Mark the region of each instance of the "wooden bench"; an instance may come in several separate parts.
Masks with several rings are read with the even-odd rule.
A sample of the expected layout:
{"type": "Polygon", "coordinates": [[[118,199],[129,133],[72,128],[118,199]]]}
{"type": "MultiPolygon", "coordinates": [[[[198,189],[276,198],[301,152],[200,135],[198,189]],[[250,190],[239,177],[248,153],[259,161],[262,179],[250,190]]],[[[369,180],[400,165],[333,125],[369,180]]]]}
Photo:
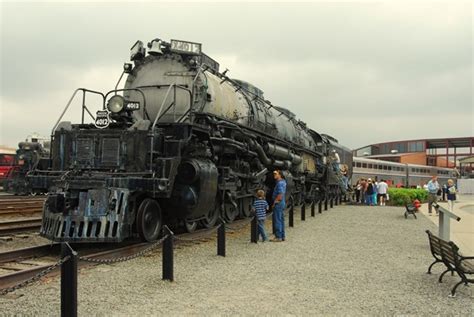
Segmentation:
{"type": "MultiPolygon", "coordinates": [[[[431,275],[431,270],[433,266],[437,263],[444,263],[442,259],[441,249],[440,242],[441,239],[434,235],[428,230],[426,230],[426,234],[427,233],[429,238],[430,250],[435,260],[429,267],[427,273],[431,275]]],[[[449,266],[447,271],[443,272],[442,276],[440,278],[440,283],[442,278],[442,277],[445,273],[445,272],[450,271],[454,274],[454,270],[449,270],[449,266]]]]}
{"type": "Polygon", "coordinates": [[[454,297],[458,286],[462,284],[468,285],[468,283],[474,283],[474,279],[467,276],[473,274],[474,274],[474,256],[464,256],[460,254],[458,246],[453,241],[446,241],[435,236],[427,229],[427,233],[429,237],[431,251],[435,261],[430,266],[427,273],[431,273],[431,267],[436,263],[443,262],[447,268],[439,277],[440,284],[444,275],[448,272],[456,272],[461,279],[461,281],[456,284],[451,291],[450,297],[454,297]]]}

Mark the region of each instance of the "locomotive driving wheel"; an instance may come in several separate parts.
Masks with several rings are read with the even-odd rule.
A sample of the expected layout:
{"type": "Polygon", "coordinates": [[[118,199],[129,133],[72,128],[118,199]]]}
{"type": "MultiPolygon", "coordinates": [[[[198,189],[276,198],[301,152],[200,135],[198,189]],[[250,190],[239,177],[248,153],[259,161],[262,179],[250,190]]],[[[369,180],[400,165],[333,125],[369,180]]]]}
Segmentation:
{"type": "Polygon", "coordinates": [[[136,220],[137,230],[139,234],[142,239],[149,242],[157,240],[158,237],[161,231],[162,223],[162,214],[161,209],[157,201],[148,198],[143,200],[139,207],[136,220]]]}
{"type": "Polygon", "coordinates": [[[220,212],[220,203],[216,200],[213,207],[211,208],[206,216],[206,218],[202,219],[201,222],[202,226],[208,229],[214,227],[219,217],[220,212]]]}

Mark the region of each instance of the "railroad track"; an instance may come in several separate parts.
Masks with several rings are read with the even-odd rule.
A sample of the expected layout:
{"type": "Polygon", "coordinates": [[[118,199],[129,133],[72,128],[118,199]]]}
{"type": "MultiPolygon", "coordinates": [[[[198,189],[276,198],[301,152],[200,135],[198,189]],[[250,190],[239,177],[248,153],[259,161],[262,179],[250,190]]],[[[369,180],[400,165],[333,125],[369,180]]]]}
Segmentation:
{"type": "MultiPolygon", "coordinates": [[[[60,244],[54,243],[45,245],[3,252],[0,253],[0,270],[9,272],[0,276],[0,290],[11,287],[23,281],[35,276],[57,262],[60,256],[60,244]]],[[[105,260],[120,257],[128,257],[144,250],[149,247],[152,243],[135,242],[129,243],[125,245],[122,244],[118,247],[114,245],[105,244],[76,244],[72,246],[81,256],[96,260],[105,260]],[[98,251],[97,248],[103,248],[98,251]]],[[[193,245],[209,241],[215,239],[215,228],[213,229],[204,229],[189,233],[177,234],[176,245],[193,245]]],[[[228,226],[232,234],[246,227],[245,223],[249,224],[248,218],[236,221],[228,226]]],[[[79,260],[78,265],[79,268],[98,264],[79,260]]],[[[60,273],[59,267],[52,271],[46,276],[54,276],[60,273]]],[[[161,249],[159,246],[155,251],[161,249]]]]}
{"type": "Polygon", "coordinates": [[[42,219],[39,217],[35,217],[33,218],[20,219],[5,221],[0,221],[0,235],[3,235],[27,231],[36,230],[40,228],[42,219]]]}
{"type": "Polygon", "coordinates": [[[27,231],[38,230],[41,225],[41,219],[40,215],[42,211],[45,198],[43,197],[24,197],[14,196],[14,198],[10,197],[0,199],[0,235],[5,235],[27,231]]]}
{"type": "Polygon", "coordinates": [[[18,216],[33,215],[37,213],[41,213],[42,211],[45,198],[35,198],[25,197],[23,198],[16,198],[0,199],[0,216],[18,216]]]}

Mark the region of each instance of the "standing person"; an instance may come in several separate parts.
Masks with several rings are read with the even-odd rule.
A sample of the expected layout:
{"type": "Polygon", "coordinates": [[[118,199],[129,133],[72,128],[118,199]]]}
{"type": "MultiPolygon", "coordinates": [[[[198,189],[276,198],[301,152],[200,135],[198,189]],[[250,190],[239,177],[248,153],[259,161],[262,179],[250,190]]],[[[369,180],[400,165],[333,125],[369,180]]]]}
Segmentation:
{"type": "Polygon", "coordinates": [[[355,189],[356,203],[359,203],[360,202],[361,188],[362,188],[361,184],[361,180],[360,179],[356,182],[355,189]]]}
{"type": "Polygon", "coordinates": [[[388,184],[382,179],[378,184],[377,186],[379,198],[380,204],[380,206],[385,206],[386,202],[388,188],[388,184]]]}
{"type": "Polygon", "coordinates": [[[340,158],[336,150],[332,150],[331,161],[333,162],[331,162],[333,166],[334,171],[339,172],[339,165],[341,161],[340,162],[340,158]]]}
{"type": "Polygon", "coordinates": [[[366,195],[367,183],[366,179],[362,178],[360,183],[361,187],[361,196],[360,200],[361,204],[365,204],[366,202],[366,195]]]}
{"type": "Polygon", "coordinates": [[[447,183],[443,184],[442,189],[442,201],[446,201],[447,188],[447,184],[445,184],[447,183]]]}
{"type": "Polygon", "coordinates": [[[284,212],[286,205],[285,199],[286,189],[286,181],[282,177],[281,170],[276,170],[272,173],[276,182],[272,197],[273,201],[273,205],[272,206],[275,217],[275,238],[270,241],[274,242],[280,242],[285,240],[285,231],[284,216],[284,212]]]}
{"type": "Polygon", "coordinates": [[[367,187],[365,192],[366,200],[366,204],[368,205],[372,205],[373,207],[373,202],[372,202],[374,191],[374,187],[371,179],[370,177],[367,181],[367,187]]]}
{"type": "Polygon", "coordinates": [[[266,200],[265,199],[265,194],[264,190],[258,190],[257,193],[257,199],[254,201],[253,208],[256,214],[258,224],[257,237],[257,241],[260,235],[262,238],[262,242],[268,241],[267,235],[265,229],[265,227],[266,213],[269,208],[269,206],[266,200]]]}
{"type": "Polygon", "coordinates": [[[454,182],[451,178],[450,180],[449,178],[446,191],[447,193],[447,198],[449,209],[452,213],[454,205],[454,203],[455,199],[456,201],[456,185],[455,187],[454,182]]]}
{"type": "Polygon", "coordinates": [[[372,201],[373,205],[377,206],[378,204],[378,182],[376,178],[375,178],[372,184],[373,186],[373,190],[372,201]]]}
{"type": "MultiPolygon", "coordinates": [[[[437,181],[437,177],[438,176],[434,175],[427,185],[428,193],[428,211],[430,216],[432,213],[432,204],[437,202],[437,195],[438,191],[440,188],[439,184],[437,181]]],[[[436,214],[438,214],[438,212],[436,209],[436,214]]]]}
{"type": "Polygon", "coordinates": [[[347,191],[349,189],[348,180],[348,168],[346,164],[341,164],[341,168],[342,180],[344,190],[347,191]]]}

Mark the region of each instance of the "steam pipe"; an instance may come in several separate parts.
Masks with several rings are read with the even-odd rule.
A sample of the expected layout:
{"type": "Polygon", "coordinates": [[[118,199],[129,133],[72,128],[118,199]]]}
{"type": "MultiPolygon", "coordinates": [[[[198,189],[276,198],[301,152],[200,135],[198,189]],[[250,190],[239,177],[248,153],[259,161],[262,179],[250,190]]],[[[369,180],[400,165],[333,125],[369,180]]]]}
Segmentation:
{"type": "Polygon", "coordinates": [[[250,140],[251,144],[251,146],[257,153],[259,157],[263,164],[267,165],[271,165],[272,164],[272,160],[269,158],[268,158],[263,149],[262,146],[255,141],[254,140],[250,140]]]}

